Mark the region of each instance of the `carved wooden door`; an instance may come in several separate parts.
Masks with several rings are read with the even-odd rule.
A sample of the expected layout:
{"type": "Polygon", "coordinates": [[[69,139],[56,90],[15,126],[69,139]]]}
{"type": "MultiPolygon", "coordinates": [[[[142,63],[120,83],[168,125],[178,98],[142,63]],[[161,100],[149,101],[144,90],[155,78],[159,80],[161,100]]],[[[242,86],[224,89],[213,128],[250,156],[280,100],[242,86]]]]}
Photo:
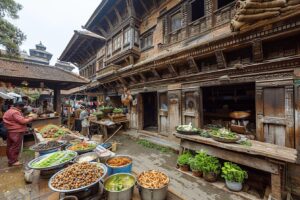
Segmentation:
{"type": "Polygon", "coordinates": [[[158,108],[159,112],[158,117],[158,122],[159,134],[166,136],[170,135],[169,134],[168,129],[169,125],[168,116],[168,96],[167,92],[158,92],[158,108]]]}
{"type": "Polygon", "coordinates": [[[182,94],[183,98],[182,104],[182,108],[183,124],[187,124],[192,123],[192,125],[196,127],[200,127],[201,126],[200,119],[200,109],[202,106],[200,102],[201,102],[200,95],[200,90],[197,86],[197,88],[189,89],[184,90],[182,94]]]}
{"type": "Polygon", "coordinates": [[[256,126],[257,138],[258,140],[283,146],[294,148],[295,144],[294,139],[294,122],[293,89],[293,81],[281,81],[275,80],[271,82],[263,82],[256,83],[256,126]]]}
{"type": "Polygon", "coordinates": [[[173,132],[175,131],[175,127],[181,124],[181,91],[179,90],[174,90],[172,91],[168,91],[168,114],[169,128],[169,132],[173,132]]]}
{"type": "Polygon", "coordinates": [[[295,80],[294,92],[295,96],[295,128],[295,146],[297,149],[300,148],[300,80],[295,80]]]}

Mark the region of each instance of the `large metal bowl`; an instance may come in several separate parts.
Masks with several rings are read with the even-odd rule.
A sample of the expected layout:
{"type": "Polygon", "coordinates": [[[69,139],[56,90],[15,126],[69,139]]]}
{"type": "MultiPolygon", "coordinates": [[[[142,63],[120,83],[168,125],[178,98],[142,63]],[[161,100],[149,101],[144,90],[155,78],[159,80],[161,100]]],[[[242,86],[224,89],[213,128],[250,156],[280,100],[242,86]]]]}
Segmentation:
{"type": "Polygon", "coordinates": [[[97,179],[94,183],[91,184],[80,188],[69,190],[61,190],[54,188],[51,184],[54,178],[68,168],[63,169],[55,174],[51,177],[48,183],[48,187],[53,191],[61,193],[73,193],[82,191],[88,189],[96,184],[100,182],[100,180],[104,178],[106,176],[107,172],[107,168],[104,164],[95,162],[90,162],[96,164],[98,167],[103,169],[103,175],[97,179]]]}
{"type": "Polygon", "coordinates": [[[52,150],[58,149],[64,146],[65,144],[66,146],[66,141],[60,140],[56,142],[60,143],[60,145],[55,147],[50,148],[42,150],[36,150],[37,147],[42,144],[46,144],[47,143],[52,141],[44,141],[36,144],[30,147],[30,150],[32,150],[39,153],[44,154],[52,150]]]}
{"type": "MultiPolygon", "coordinates": [[[[98,143],[94,141],[86,141],[86,143],[93,144],[95,145],[95,147],[83,150],[77,150],[75,151],[79,154],[82,154],[87,153],[92,151],[97,147],[98,143]]],[[[65,149],[70,150],[71,147],[77,144],[72,144],[70,145],[65,149]]],[[[72,151],[74,151],[73,149],[72,151]]]]}
{"type": "MultiPolygon", "coordinates": [[[[162,187],[156,189],[143,187],[139,182],[139,178],[144,172],[148,172],[146,171],[144,171],[138,176],[137,181],[137,185],[141,199],[144,200],[165,200],[167,197],[168,191],[168,187],[170,182],[170,178],[164,173],[168,178],[168,183],[162,187]]],[[[148,170],[151,171],[153,170],[148,170]]]]}
{"type": "Polygon", "coordinates": [[[104,184],[104,189],[108,194],[107,200],[131,200],[133,195],[134,188],[136,181],[136,177],[133,175],[129,173],[119,173],[112,175],[105,179],[104,184]],[[107,182],[114,177],[120,175],[124,175],[132,177],[134,180],[134,184],[129,188],[125,190],[119,191],[110,191],[105,188],[107,182]]]}
{"type": "Polygon", "coordinates": [[[41,156],[38,157],[34,159],[28,163],[28,167],[32,169],[39,170],[48,170],[60,168],[72,161],[78,154],[76,153],[78,152],[72,151],[66,150],[68,151],[62,151],[65,152],[70,152],[74,153],[74,157],[71,159],[62,163],[48,167],[42,168],[37,168],[32,166],[32,164],[41,160],[52,155],[52,154],[56,153],[56,152],[41,156]]]}

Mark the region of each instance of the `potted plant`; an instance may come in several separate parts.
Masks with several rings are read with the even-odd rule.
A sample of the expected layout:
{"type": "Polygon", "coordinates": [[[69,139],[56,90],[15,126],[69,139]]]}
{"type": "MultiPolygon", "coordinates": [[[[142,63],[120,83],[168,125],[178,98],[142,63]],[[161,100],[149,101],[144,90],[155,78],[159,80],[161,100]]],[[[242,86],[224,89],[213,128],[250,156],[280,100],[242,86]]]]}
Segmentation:
{"type": "Polygon", "coordinates": [[[208,155],[207,155],[205,151],[198,151],[194,158],[190,160],[190,167],[192,171],[194,176],[198,177],[202,177],[203,173],[203,169],[206,164],[205,160],[208,155]]]}
{"type": "Polygon", "coordinates": [[[185,152],[179,156],[177,160],[177,164],[179,165],[180,170],[185,171],[189,171],[189,164],[191,157],[192,159],[192,154],[189,152],[185,152]]]}
{"type": "Polygon", "coordinates": [[[218,176],[220,173],[221,166],[218,159],[216,157],[208,156],[207,156],[204,161],[206,163],[204,167],[203,165],[203,176],[205,180],[209,182],[213,182],[217,181],[218,176]]]}
{"type": "Polygon", "coordinates": [[[248,175],[246,171],[242,169],[236,164],[229,162],[225,162],[223,167],[222,168],[222,176],[225,180],[227,188],[230,190],[235,191],[237,192],[242,190],[244,180],[248,178],[248,175]]]}
{"type": "Polygon", "coordinates": [[[191,170],[193,175],[196,177],[202,177],[203,173],[201,169],[201,161],[197,159],[194,157],[195,158],[191,158],[189,163],[190,167],[191,170]]]}

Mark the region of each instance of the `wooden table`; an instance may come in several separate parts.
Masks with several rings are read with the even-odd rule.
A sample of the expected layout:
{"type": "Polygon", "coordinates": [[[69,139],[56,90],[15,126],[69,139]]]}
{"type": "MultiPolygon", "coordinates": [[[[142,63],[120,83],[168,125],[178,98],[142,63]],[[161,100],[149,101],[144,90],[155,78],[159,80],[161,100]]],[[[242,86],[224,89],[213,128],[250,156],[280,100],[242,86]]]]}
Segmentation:
{"type": "Polygon", "coordinates": [[[181,139],[180,146],[181,144],[181,152],[185,149],[196,150],[204,150],[210,155],[226,160],[243,165],[260,170],[271,173],[271,195],[273,199],[280,200],[282,199],[281,194],[283,188],[284,178],[283,174],[286,163],[290,163],[299,164],[297,156],[297,151],[298,150],[279,146],[272,144],[256,141],[251,140],[252,146],[246,146],[238,144],[234,144],[222,143],[214,140],[210,138],[206,138],[196,135],[186,135],[175,133],[174,134],[176,137],[181,139]]]}
{"type": "Polygon", "coordinates": [[[120,121],[116,122],[110,121],[113,123],[109,125],[102,120],[91,120],[90,123],[93,123],[99,125],[103,133],[104,140],[106,140],[108,137],[108,128],[113,126],[116,125],[121,125],[119,126],[124,125],[122,126],[126,128],[124,129],[127,129],[127,125],[129,122],[129,120],[120,121]]]}

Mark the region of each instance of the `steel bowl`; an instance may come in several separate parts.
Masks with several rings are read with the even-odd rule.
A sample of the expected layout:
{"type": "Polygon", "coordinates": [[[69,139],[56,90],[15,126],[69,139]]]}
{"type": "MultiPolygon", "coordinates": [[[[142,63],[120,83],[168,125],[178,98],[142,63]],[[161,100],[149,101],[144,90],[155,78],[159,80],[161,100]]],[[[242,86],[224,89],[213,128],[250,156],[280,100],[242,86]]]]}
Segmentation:
{"type": "MultiPolygon", "coordinates": [[[[143,187],[139,182],[137,179],[137,185],[141,199],[144,200],[165,200],[167,197],[168,191],[168,187],[170,180],[170,178],[164,173],[168,178],[168,184],[160,188],[155,189],[147,188],[143,187]]],[[[140,176],[142,173],[139,175],[140,176]]],[[[145,172],[147,172],[146,170],[145,172]]]]}
{"type": "Polygon", "coordinates": [[[32,164],[37,162],[45,158],[50,156],[55,153],[56,153],[56,152],[48,154],[41,156],[38,157],[34,159],[28,163],[28,167],[32,169],[39,170],[48,170],[60,168],[72,161],[78,154],[76,153],[78,152],[72,151],[67,150],[62,152],[70,152],[74,153],[74,157],[71,159],[62,163],[48,167],[42,168],[37,168],[32,166],[32,164]]]}
{"type": "Polygon", "coordinates": [[[76,157],[74,160],[74,162],[78,163],[87,162],[98,162],[99,158],[100,159],[97,153],[95,152],[88,152],[90,153],[86,153],[76,157]],[[94,158],[87,161],[81,161],[79,160],[86,157],[92,157],[94,158]]]}
{"type": "Polygon", "coordinates": [[[104,189],[108,194],[108,200],[131,200],[133,195],[134,188],[136,181],[136,177],[129,173],[118,173],[113,175],[112,175],[105,179],[104,184],[104,189]],[[134,178],[134,184],[129,188],[125,190],[121,191],[110,191],[105,188],[106,182],[110,180],[113,177],[120,175],[127,175],[133,178],[134,178]]]}
{"type": "Polygon", "coordinates": [[[103,169],[103,175],[97,179],[94,183],[91,184],[80,188],[68,190],[61,190],[54,188],[51,184],[54,178],[65,170],[68,168],[66,168],[61,170],[55,174],[51,177],[48,183],[48,187],[53,191],[61,193],[73,193],[83,191],[88,189],[101,181],[107,174],[107,168],[104,164],[95,162],[90,162],[96,164],[97,164],[98,167],[103,169]]]}
{"type": "Polygon", "coordinates": [[[61,144],[60,145],[55,147],[50,148],[43,150],[36,150],[35,148],[39,146],[41,144],[45,144],[49,142],[52,142],[50,141],[44,141],[36,144],[30,147],[30,150],[32,150],[41,154],[44,154],[51,153],[52,150],[58,149],[64,146],[65,144],[66,146],[66,141],[62,140],[56,141],[61,144]]]}
{"type": "MultiPolygon", "coordinates": [[[[79,154],[82,154],[87,153],[92,151],[97,147],[98,143],[94,141],[86,141],[86,143],[93,144],[95,145],[95,147],[83,150],[77,150],[75,151],[79,154]]],[[[75,145],[77,145],[75,143],[70,145],[65,149],[70,150],[69,148],[70,148],[75,145]]]]}

